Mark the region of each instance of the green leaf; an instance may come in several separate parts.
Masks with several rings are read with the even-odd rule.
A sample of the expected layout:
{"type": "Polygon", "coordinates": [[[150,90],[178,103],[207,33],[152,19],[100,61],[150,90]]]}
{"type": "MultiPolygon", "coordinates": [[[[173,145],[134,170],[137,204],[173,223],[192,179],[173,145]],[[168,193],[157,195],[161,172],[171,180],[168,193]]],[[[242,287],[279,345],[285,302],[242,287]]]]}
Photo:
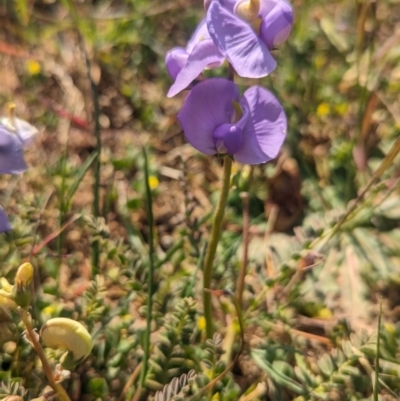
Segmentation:
{"type": "Polygon", "coordinates": [[[107,382],[104,378],[91,378],[88,384],[90,392],[93,396],[103,399],[108,396],[109,390],[107,382]]]}
{"type": "Polygon", "coordinates": [[[348,50],[350,43],[344,35],[340,34],[337,30],[333,21],[328,17],[323,17],[320,22],[321,28],[333,46],[335,46],[340,52],[344,52],[348,50]]]}
{"type": "Polygon", "coordinates": [[[280,370],[276,370],[272,364],[265,359],[265,350],[260,349],[256,349],[251,351],[251,355],[254,360],[258,366],[266,372],[271,378],[274,381],[280,385],[287,388],[292,391],[300,395],[304,395],[308,394],[307,390],[297,382],[284,374],[280,371],[283,366],[279,366],[280,370]]]}
{"type": "Polygon", "coordinates": [[[328,377],[334,372],[335,368],[334,363],[330,355],[328,354],[323,354],[319,361],[317,362],[318,366],[323,374],[328,377]]]}
{"type": "Polygon", "coordinates": [[[72,198],[77,190],[86,173],[98,155],[96,151],[95,151],[91,153],[91,154],[85,161],[84,163],[79,169],[76,176],[75,180],[71,186],[70,186],[66,195],[66,203],[70,203],[69,202],[72,198]]]}

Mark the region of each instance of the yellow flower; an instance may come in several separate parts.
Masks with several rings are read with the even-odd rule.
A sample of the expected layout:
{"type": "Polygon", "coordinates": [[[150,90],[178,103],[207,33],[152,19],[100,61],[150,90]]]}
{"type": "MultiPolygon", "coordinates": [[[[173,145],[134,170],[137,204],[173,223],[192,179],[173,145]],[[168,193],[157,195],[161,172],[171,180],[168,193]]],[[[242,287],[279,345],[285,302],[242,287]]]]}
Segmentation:
{"type": "Polygon", "coordinates": [[[153,175],[150,175],[148,179],[148,182],[151,190],[152,190],[156,189],[159,185],[159,181],[157,177],[153,175]]]}
{"type": "Polygon", "coordinates": [[[316,111],[317,115],[321,117],[325,116],[329,114],[331,109],[329,104],[325,102],[323,102],[319,104],[316,111]]]}
{"type": "Polygon", "coordinates": [[[17,305],[12,299],[7,296],[1,295],[0,293],[0,320],[7,318],[7,319],[11,318],[11,314],[10,311],[12,310],[16,310],[17,306],[17,305]]]}
{"type": "Polygon", "coordinates": [[[92,339],[89,333],[82,324],[74,320],[67,318],[59,318],[61,317],[48,320],[42,327],[40,333],[40,337],[45,345],[46,346],[53,349],[62,349],[66,350],[72,354],[72,360],[75,362],[85,359],[91,352],[93,345],[92,339]]]}
{"type": "Polygon", "coordinates": [[[25,66],[28,73],[29,74],[33,76],[38,75],[41,71],[41,67],[38,61],[32,59],[28,59],[26,62],[25,66]]]}
{"type": "Polygon", "coordinates": [[[197,327],[200,331],[204,331],[206,327],[206,321],[204,316],[201,316],[197,321],[197,327]]]}

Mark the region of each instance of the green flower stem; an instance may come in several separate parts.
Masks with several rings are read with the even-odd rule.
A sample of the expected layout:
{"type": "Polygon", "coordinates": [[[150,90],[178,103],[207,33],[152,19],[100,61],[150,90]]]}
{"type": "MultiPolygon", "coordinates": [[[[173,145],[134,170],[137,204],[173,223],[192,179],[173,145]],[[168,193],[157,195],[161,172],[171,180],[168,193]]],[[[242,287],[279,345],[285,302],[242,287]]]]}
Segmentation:
{"type": "Polygon", "coordinates": [[[221,232],[221,228],[230,187],[230,180],[232,165],[232,159],[225,155],[224,160],[224,167],[223,172],[221,193],[213,219],[211,234],[205,257],[203,275],[203,292],[204,314],[206,325],[206,333],[208,338],[212,338],[214,332],[212,311],[211,298],[211,294],[205,290],[210,289],[212,276],[212,271],[215,255],[221,232]]]}
{"type": "Polygon", "coordinates": [[[153,225],[154,226],[152,203],[152,194],[149,182],[149,168],[147,152],[145,148],[143,148],[144,172],[146,196],[147,212],[149,232],[149,265],[148,278],[147,299],[146,326],[143,362],[140,379],[140,387],[144,390],[148,366],[148,361],[150,357],[150,339],[152,315],[153,299],[154,288],[153,283],[154,278],[153,278],[155,267],[155,262],[154,257],[155,253],[153,225]]]}
{"type": "Polygon", "coordinates": [[[34,331],[31,323],[31,319],[30,315],[25,309],[19,308],[20,315],[23,322],[27,330],[27,337],[29,338],[30,342],[38,355],[41,361],[44,373],[45,373],[48,380],[49,384],[58,396],[59,400],[64,401],[72,401],[68,395],[65,390],[60,383],[56,382],[54,376],[52,369],[46,357],[43,349],[41,345],[38,340],[38,335],[34,331]]]}

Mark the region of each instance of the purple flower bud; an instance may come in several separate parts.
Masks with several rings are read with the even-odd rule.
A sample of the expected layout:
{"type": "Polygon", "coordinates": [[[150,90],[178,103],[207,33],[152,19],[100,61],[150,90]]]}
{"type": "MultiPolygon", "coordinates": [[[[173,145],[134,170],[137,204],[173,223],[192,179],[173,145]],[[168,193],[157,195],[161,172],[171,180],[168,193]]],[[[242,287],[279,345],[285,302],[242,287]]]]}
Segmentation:
{"type": "Polygon", "coordinates": [[[225,59],[219,51],[210,37],[207,27],[205,18],[198,26],[188,43],[186,49],[180,47],[173,49],[166,54],[166,67],[169,74],[175,81],[168,93],[168,97],[174,96],[181,91],[189,86],[202,72],[206,68],[217,68],[223,63],[225,59]]]}
{"type": "Polygon", "coordinates": [[[167,52],[165,60],[167,72],[174,81],[177,76],[182,69],[186,64],[189,55],[185,49],[181,47],[177,47],[167,52]]]}
{"type": "Polygon", "coordinates": [[[293,15],[292,10],[289,4],[282,0],[282,1],[277,2],[273,9],[264,15],[260,27],[260,35],[267,47],[272,50],[284,42],[289,37],[293,22],[293,15]]]}

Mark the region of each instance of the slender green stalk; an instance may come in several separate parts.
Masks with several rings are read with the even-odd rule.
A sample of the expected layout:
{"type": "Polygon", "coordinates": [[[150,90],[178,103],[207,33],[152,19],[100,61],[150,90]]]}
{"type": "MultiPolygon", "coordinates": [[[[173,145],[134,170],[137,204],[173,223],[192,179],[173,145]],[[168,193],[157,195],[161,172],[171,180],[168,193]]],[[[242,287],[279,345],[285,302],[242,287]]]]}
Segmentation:
{"type": "MultiPolygon", "coordinates": [[[[100,110],[98,88],[91,75],[91,63],[85,47],[85,42],[82,34],[80,33],[82,48],[85,59],[88,77],[90,84],[92,96],[93,108],[94,134],[96,141],[95,151],[97,155],[94,164],[94,179],[93,192],[94,196],[93,201],[93,214],[96,219],[100,216],[100,181],[101,159],[101,152],[102,146],[99,116],[100,118],[100,110]]],[[[92,275],[93,277],[98,273],[100,254],[100,245],[98,241],[94,241],[92,245],[92,275]]]]}
{"type": "Polygon", "coordinates": [[[378,322],[377,343],[376,355],[375,360],[375,372],[373,390],[373,397],[374,401],[378,401],[379,397],[379,366],[380,350],[381,328],[382,306],[382,301],[380,304],[380,308],[378,322]]]}
{"type": "Polygon", "coordinates": [[[222,181],[222,186],[220,196],[214,216],[210,238],[207,248],[204,264],[203,277],[203,292],[204,314],[206,325],[206,333],[208,338],[212,338],[214,332],[211,299],[211,294],[205,290],[211,287],[212,272],[213,264],[221,232],[222,223],[229,192],[231,171],[232,167],[232,159],[228,156],[224,156],[224,165],[222,181]]]}
{"type": "MultiPolygon", "coordinates": [[[[248,258],[249,236],[250,221],[249,210],[249,191],[241,192],[242,203],[243,207],[243,229],[242,233],[243,253],[242,263],[240,269],[236,287],[236,298],[242,308],[243,294],[246,274],[247,270],[248,258]]],[[[251,165],[250,173],[248,179],[248,186],[250,187],[251,182],[254,169],[251,165]]]]}
{"type": "Polygon", "coordinates": [[[25,309],[19,308],[20,315],[23,322],[27,330],[27,336],[40,359],[42,364],[43,370],[48,380],[49,384],[58,396],[60,401],[71,401],[70,398],[61,384],[55,381],[54,375],[51,367],[46,357],[43,349],[38,339],[38,334],[34,332],[31,322],[31,318],[30,314],[25,309]]]}
{"type": "Polygon", "coordinates": [[[148,362],[150,351],[150,335],[151,331],[152,309],[153,287],[153,275],[155,263],[154,260],[154,244],[153,221],[152,198],[151,189],[149,183],[149,178],[148,159],[146,149],[143,147],[144,167],[145,184],[146,194],[146,199],[149,233],[149,266],[148,279],[147,302],[146,323],[146,327],[144,351],[143,362],[140,379],[140,387],[144,388],[148,366],[148,362]]]}

